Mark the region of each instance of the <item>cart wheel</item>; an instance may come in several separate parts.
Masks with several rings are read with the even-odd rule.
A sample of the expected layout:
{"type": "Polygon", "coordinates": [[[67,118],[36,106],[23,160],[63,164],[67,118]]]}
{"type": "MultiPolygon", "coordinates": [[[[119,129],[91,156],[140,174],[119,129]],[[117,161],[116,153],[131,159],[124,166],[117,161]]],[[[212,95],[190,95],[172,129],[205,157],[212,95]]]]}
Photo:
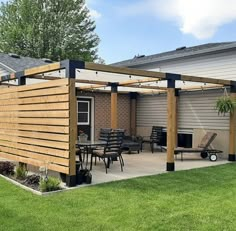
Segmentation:
{"type": "Polygon", "coordinates": [[[200,156],[204,159],[208,157],[208,153],[204,151],[202,152],[201,152],[200,156]]]}
{"type": "Polygon", "coordinates": [[[217,159],[217,155],[215,154],[211,154],[209,157],[210,161],[216,161],[217,159]]]}

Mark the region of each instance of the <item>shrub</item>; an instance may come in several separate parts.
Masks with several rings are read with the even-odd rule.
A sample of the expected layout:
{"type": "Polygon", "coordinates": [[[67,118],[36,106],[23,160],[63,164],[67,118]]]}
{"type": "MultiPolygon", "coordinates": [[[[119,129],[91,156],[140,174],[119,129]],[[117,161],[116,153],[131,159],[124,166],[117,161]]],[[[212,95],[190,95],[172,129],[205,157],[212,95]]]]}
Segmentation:
{"type": "Polygon", "coordinates": [[[41,191],[44,192],[55,191],[61,189],[60,186],[60,180],[57,178],[52,177],[48,177],[48,178],[41,179],[39,185],[41,191]]]}
{"type": "Polygon", "coordinates": [[[33,185],[38,185],[40,181],[40,176],[39,176],[35,174],[31,175],[30,175],[26,177],[25,182],[26,184],[33,185]]]}
{"type": "Polygon", "coordinates": [[[23,166],[19,165],[16,169],[16,179],[22,180],[26,179],[27,174],[27,170],[26,170],[25,166],[23,166]]]}
{"type": "Polygon", "coordinates": [[[13,175],[14,173],[14,164],[8,161],[3,161],[5,162],[0,162],[0,174],[5,175],[13,175]]]}

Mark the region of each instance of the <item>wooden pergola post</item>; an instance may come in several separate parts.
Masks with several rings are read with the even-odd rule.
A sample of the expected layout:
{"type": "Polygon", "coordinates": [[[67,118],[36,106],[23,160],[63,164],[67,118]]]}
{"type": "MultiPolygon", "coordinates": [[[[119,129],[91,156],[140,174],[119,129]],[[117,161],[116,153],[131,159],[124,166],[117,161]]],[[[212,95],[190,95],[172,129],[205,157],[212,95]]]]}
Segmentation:
{"type": "Polygon", "coordinates": [[[166,170],[169,171],[175,171],[174,154],[174,150],[176,146],[177,132],[177,123],[176,102],[176,98],[175,79],[179,76],[175,75],[169,74],[168,78],[167,87],[167,135],[167,165],[166,170]]]}
{"type": "Polygon", "coordinates": [[[137,99],[137,92],[131,92],[130,95],[130,134],[133,136],[137,135],[136,134],[136,115],[137,99]]]}
{"type": "Polygon", "coordinates": [[[117,83],[112,83],[110,84],[111,88],[111,127],[112,129],[116,129],[118,125],[118,120],[117,109],[117,105],[118,85],[117,83]]]}
{"type": "MultiPolygon", "coordinates": [[[[236,161],[236,157],[235,142],[236,136],[235,138],[236,132],[235,133],[236,125],[236,110],[234,107],[234,111],[231,113],[230,114],[230,121],[229,138],[229,151],[228,160],[231,161],[236,161]]],[[[231,87],[231,92],[230,97],[234,100],[236,100],[236,91],[235,87],[231,87]]]]}

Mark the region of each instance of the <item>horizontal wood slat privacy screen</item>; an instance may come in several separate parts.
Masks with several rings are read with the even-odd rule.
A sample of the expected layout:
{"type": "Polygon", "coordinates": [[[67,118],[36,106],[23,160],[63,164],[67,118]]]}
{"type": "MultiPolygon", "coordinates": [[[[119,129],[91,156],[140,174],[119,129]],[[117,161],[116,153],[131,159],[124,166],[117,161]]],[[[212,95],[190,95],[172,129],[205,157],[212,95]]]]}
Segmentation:
{"type": "MultiPolygon", "coordinates": [[[[37,166],[43,166],[55,171],[71,175],[74,174],[75,156],[75,151],[74,144],[76,137],[76,132],[73,127],[77,126],[72,124],[70,116],[77,116],[70,113],[70,108],[76,106],[75,102],[74,87],[74,79],[60,79],[42,83],[0,90],[0,157],[37,166]],[[70,96],[74,98],[70,103],[70,96]],[[70,169],[70,164],[72,169],[70,169]]],[[[74,112],[75,108],[71,111],[74,112]]]]}

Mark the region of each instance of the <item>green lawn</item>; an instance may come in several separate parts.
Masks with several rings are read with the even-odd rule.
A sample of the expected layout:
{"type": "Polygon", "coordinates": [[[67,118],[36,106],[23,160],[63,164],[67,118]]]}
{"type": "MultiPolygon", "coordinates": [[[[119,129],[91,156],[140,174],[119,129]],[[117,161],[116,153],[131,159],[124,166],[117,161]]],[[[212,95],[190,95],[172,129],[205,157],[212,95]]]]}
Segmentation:
{"type": "Polygon", "coordinates": [[[236,164],[225,165],[193,170],[177,172],[110,183],[73,190],[45,197],[37,196],[23,190],[0,178],[0,231],[23,230],[37,231],[56,230],[92,230],[136,230],[166,230],[170,231],[185,230],[215,230],[236,230],[236,225],[235,221],[236,215],[236,164]]]}

